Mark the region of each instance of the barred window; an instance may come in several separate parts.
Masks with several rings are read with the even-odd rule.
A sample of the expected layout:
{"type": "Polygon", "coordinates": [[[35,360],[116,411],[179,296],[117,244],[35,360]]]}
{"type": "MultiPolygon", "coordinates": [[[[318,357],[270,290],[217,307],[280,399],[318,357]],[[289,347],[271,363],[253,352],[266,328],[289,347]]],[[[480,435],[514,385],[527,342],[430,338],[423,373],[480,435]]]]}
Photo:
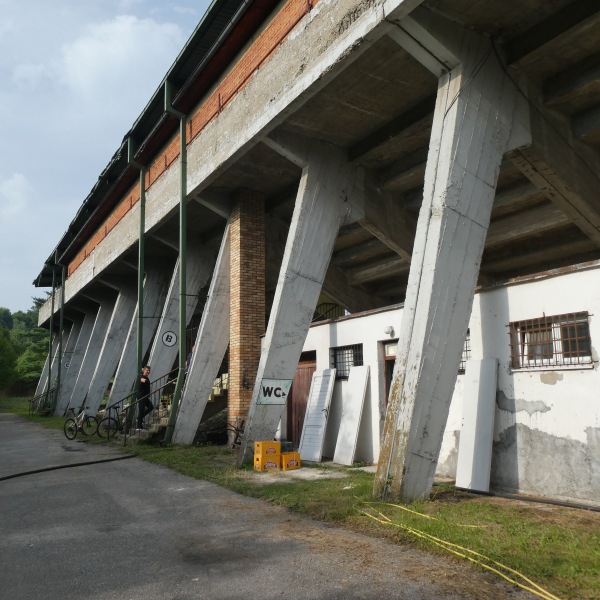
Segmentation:
{"type": "Polygon", "coordinates": [[[466,365],[467,361],[471,359],[470,334],[470,329],[468,329],[466,335],[463,347],[462,355],[460,360],[458,374],[465,374],[466,365]]]}
{"type": "Polygon", "coordinates": [[[363,348],[362,344],[356,344],[347,346],[330,348],[330,364],[331,368],[336,368],[336,379],[348,379],[351,366],[363,366],[363,348]]]}
{"type": "Polygon", "coordinates": [[[509,324],[509,328],[512,364],[512,369],[533,368],[539,368],[592,365],[591,350],[591,340],[589,330],[589,316],[587,312],[578,312],[513,322],[509,324]]]}

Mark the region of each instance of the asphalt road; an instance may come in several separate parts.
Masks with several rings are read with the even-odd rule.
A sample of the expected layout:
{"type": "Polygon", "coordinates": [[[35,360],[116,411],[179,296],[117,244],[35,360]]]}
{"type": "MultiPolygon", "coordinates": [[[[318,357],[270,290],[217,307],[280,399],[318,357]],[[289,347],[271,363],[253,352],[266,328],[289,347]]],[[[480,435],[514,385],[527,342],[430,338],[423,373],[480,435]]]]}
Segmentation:
{"type": "Polygon", "coordinates": [[[124,455],[114,448],[66,440],[63,434],[6,414],[0,414],[0,593],[3,598],[17,600],[119,599],[124,600],[272,599],[351,600],[450,600],[481,598],[528,600],[534,596],[511,587],[469,566],[303,519],[262,501],[241,496],[209,483],[198,481],[136,458],[112,461],[124,455]],[[26,472],[104,460],[111,461],[20,475],[26,472]]]}

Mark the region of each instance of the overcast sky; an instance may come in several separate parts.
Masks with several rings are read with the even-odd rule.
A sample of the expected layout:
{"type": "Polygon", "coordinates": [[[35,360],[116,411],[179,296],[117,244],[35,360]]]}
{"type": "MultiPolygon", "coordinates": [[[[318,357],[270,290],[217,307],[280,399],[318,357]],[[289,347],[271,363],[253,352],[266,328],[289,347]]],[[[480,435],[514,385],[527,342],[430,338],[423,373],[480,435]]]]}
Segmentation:
{"type": "Polygon", "coordinates": [[[30,309],[33,296],[42,297],[47,288],[35,288],[32,284],[91,189],[181,50],[208,7],[209,0],[0,0],[0,206],[0,306],[14,311],[30,309]]]}

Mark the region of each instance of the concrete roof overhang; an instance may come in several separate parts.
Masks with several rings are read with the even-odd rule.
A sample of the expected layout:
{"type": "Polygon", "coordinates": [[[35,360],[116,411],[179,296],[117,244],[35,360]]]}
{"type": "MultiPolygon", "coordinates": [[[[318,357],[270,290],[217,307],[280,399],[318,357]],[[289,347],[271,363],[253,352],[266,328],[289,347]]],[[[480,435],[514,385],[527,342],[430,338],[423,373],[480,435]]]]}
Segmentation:
{"type": "MultiPolygon", "coordinates": [[[[600,258],[600,43],[600,4],[594,0],[523,0],[506,2],[461,0],[425,0],[421,6],[454,23],[492,39],[497,51],[508,57],[508,69],[529,99],[534,139],[548,154],[544,169],[536,168],[535,158],[524,152],[511,152],[503,161],[480,273],[480,285],[489,285],[532,273],[571,266],[600,258]]],[[[351,310],[363,310],[404,301],[413,240],[422,199],[425,168],[438,79],[390,37],[384,34],[315,92],[297,102],[271,133],[301,135],[343,147],[353,163],[364,168],[393,201],[386,206],[386,220],[394,229],[377,237],[358,223],[342,227],[336,243],[324,291],[351,310]]],[[[229,198],[240,189],[250,189],[265,194],[271,238],[284,242],[293,209],[301,169],[258,139],[213,177],[201,193],[229,198]]],[[[190,230],[217,239],[224,224],[203,205],[192,201],[190,230]]],[[[283,247],[276,242],[267,248],[269,289],[274,289],[283,247]]],[[[175,229],[175,214],[161,226],[164,230],[175,229]]],[[[130,168],[118,161],[114,163],[123,178],[130,168]]],[[[44,270],[36,282],[48,286],[48,271],[44,270]]],[[[199,71],[183,86],[197,94],[192,81],[199,71]]],[[[164,118],[157,113],[155,132],[164,118]]],[[[69,235],[82,234],[83,227],[69,235]]]]}

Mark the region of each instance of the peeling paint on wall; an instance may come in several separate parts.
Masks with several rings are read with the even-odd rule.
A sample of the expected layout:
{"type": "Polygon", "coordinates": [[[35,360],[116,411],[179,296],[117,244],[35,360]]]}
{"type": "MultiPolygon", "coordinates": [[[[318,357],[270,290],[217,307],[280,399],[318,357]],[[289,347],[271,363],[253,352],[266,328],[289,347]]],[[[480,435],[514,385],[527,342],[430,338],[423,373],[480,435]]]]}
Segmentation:
{"type": "Polygon", "coordinates": [[[496,403],[499,409],[513,414],[522,411],[527,412],[531,416],[535,413],[541,412],[542,413],[550,411],[550,407],[542,401],[529,401],[522,399],[516,399],[507,397],[503,391],[499,390],[496,395],[496,403]]]}
{"type": "Polygon", "coordinates": [[[558,382],[563,381],[563,374],[559,372],[553,371],[548,371],[540,374],[540,381],[544,384],[550,385],[554,385],[558,382]]]}
{"type": "Polygon", "coordinates": [[[493,447],[491,485],[493,489],[525,493],[571,501],[581,501],[597,505],[600,486],[600,428],[587,428],[588,444],[574,440],[555,436],[518,424],[505,430],[493,447]]]}

